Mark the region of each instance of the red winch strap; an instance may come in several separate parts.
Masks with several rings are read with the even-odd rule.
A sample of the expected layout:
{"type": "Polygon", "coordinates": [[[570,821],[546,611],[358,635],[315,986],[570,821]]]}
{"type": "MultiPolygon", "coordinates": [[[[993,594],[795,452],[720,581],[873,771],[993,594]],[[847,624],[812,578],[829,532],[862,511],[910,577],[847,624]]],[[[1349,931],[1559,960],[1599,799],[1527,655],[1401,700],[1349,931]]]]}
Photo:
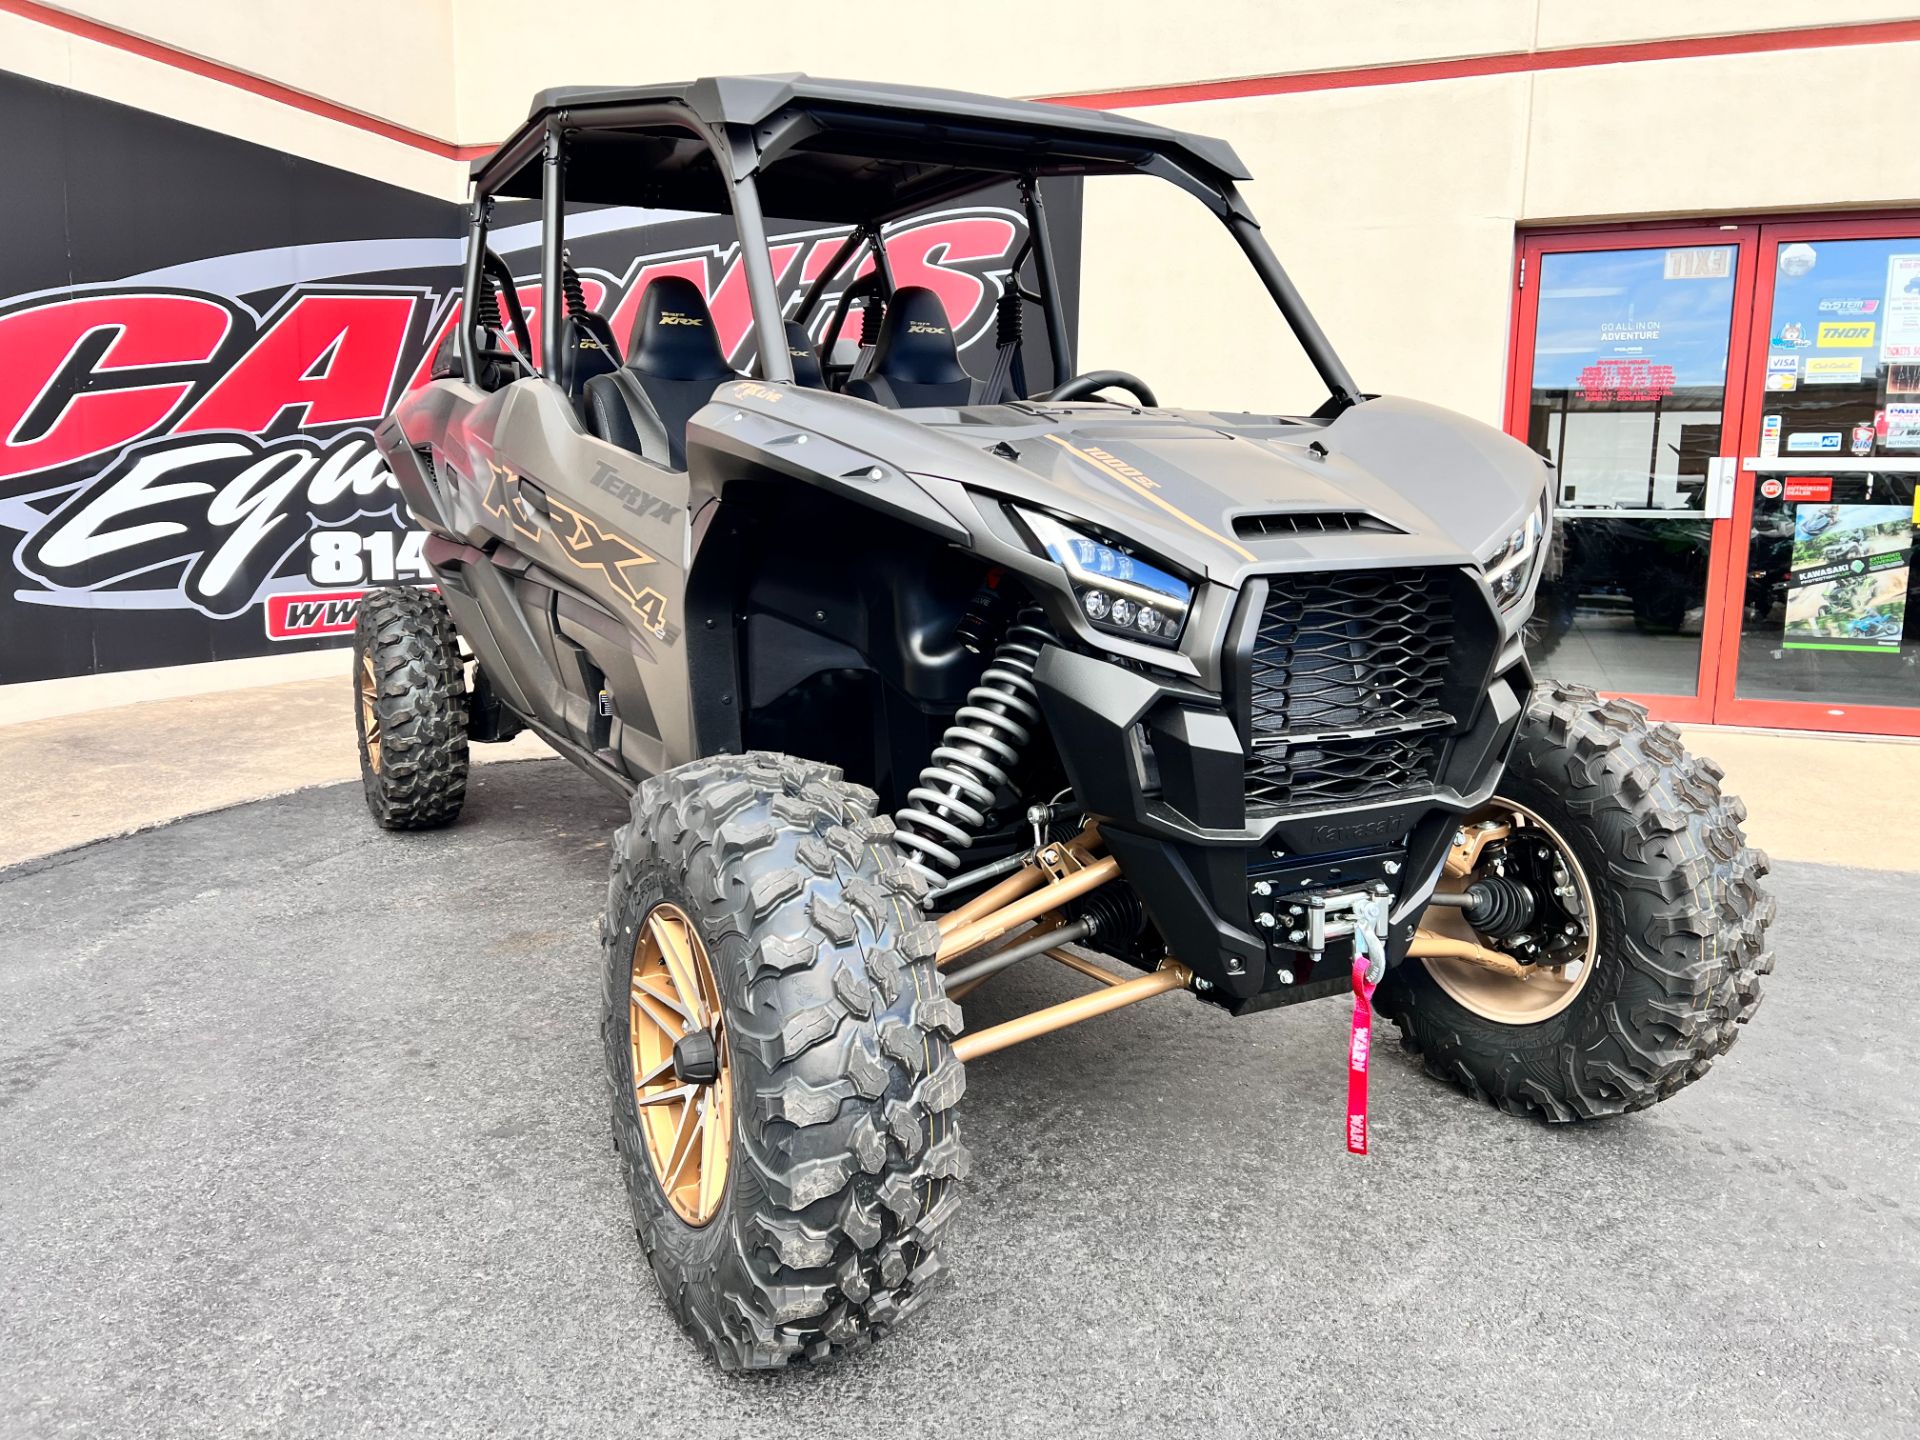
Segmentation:
{"type": "Polygon", "coordinates": [[[1353,960],[1352,983],[1355,997],[1348,1060],[1347,1148],[1350,1153],[1364,1155],[1368,1153],[1368,1066],[1370,1055],[1371,1000],[1376,986],[1367,979],[1370,963],[1363,949],[1353,960]]]}

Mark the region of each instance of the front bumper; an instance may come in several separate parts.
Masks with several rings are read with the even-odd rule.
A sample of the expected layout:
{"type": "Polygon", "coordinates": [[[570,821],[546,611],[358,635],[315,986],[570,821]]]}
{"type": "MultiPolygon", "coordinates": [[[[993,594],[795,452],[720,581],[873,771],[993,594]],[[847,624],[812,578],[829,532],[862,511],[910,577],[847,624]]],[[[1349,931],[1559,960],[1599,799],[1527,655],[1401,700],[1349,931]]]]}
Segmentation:
{"type": "MultiPolygon", "coordinates": [[[[1079,802],[1101,819],[1103,839],[1175,956],[1208,985],[1201,993],[1240,1012],[1345,989],[1349,956],[1330,952],[1314,965],[1286,945],[1286,930],[1256,926],[1255,892],[1282,896],[1360,883],[1384,883],[1394,892],[1388,963],[1401,960],[1459,820],[1491,797],[1531,688],[1531,676],[1517,636],[1494,653],[1483,649],[1460,691],[1471,698],[1442,740],[1432,787],[1416,795],[1357,805],[1248,816],[1245,786],[1251,738],[1236,715],[1231,685],[1226,696],[1057,646],[1043,650],[1034,677],[1044,714],[1079,802]]],[[[1242,609],[1251,613],[1260,601],[1252,595],[1242,609]]]]}

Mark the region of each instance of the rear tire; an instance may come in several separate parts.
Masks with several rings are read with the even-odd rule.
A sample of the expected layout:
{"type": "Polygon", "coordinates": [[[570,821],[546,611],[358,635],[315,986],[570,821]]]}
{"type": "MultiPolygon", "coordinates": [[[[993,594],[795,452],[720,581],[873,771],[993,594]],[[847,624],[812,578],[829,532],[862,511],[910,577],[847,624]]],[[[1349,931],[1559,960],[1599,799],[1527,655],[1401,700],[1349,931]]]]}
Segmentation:
{"type": "Polygon", "coordinates": [[[456,819],[464,802],[469,761],[466,683],[456,633],[443,601],[431,590],[394,588],[369,591],[360,604],[352,645],[356,698],[355,714],[364,794],[369,811],[380,826],[392,830],[417,830],[441,827],[456,819]]]}
{"type": "MultiPolygon", "coordinates": [[[[965,1077],[948,1044],[961,1022],[934,966],[939,932],[922,914],[923,885],[892,844],[892,821],[872,816],[873,793],[843,782],[835,767],[757,752],[695,762],[644,783],[615,842],[603,935],[606,965],[603,1027],[616,1148],[638,1235],[669,1308],[694,1340],[725,1369],[769,1369],[861,1348],[922,1304],[940,1271],[937,1243],[956,1206],[965,1160],[953,1118],[965,1077]],[[724,1102],[732,1132],[723,1191],[695,1226],[663,1189],[657,1133],[650,1152],[635,1081],[635,958],[656,908],[693,930],[718,994],[724,1042],[724,1102]]],[[[647,1087],[648,1105],[672,1098],[647,1087]]]]}
{"type": "Polygon", "coordinates": [[[1498,792],[1502,798],[1534,811],[1562,836],[1594,891],[1598,947],[1579,991],[1564,1008],[1532,1024],[1501,1023],[1462,1004],[1419,958],[1395,966],[1380,989],[1380,1005],[1432,1073],[1508,1111],[1557,1122],[1589,1119],[1649,1107],[1697,1079],[1730,1047],[1760,1001],[1761,977],[1773,968],[1765,937],[1776,906],[1758,883],[1769,869],[1765,853],[1744,844],[1742,802],[1721,792],[1721,767],[1688,753],[1671,726],[1648,726],[1644,708],[1576,686],[1548,684],[1534,694],[1498,792]]]}

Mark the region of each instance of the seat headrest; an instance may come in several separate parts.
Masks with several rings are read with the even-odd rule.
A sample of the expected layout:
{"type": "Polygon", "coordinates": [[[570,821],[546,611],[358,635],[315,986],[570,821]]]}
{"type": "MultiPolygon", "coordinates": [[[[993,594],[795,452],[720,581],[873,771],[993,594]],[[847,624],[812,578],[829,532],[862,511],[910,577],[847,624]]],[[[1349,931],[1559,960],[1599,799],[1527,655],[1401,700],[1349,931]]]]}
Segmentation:
{"type": "Polygon", "coordinates": [[[629,343],[627,365],[634,370],[663,379],[680,380],[722,379],[732,374],[721,349],[708,305],[699,288],[683,276],[664,275],[653,278],[645,291],[629,343]]]}
{"type": "Polygon", "coordinates": [[[823,372],[818,352],[806,330],[799,322],[789,320],[785,325],[787,344],[796,384],[806,388],[825,388],[823,372]]]}
{"type": "Polygon", "coordinates": [[[925,287],[909,286],[897,290],[888,306],[871,371],[890,379],[919,384],[949,383],[969,378],[961,365],[946,310],[936,294],[925,287]]]}

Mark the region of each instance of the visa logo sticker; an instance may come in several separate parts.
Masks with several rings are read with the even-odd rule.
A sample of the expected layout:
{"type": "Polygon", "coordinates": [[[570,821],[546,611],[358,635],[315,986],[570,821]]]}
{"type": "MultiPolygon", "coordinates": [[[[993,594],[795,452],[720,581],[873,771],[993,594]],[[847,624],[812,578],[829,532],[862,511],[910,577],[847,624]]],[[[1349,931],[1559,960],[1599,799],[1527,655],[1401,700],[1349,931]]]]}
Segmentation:
{"type": "Polygon", "coordinates": [[[1844,322],[1822,322],[1818,327],[1816,345],[1820,348],[1868,348],[1874,344],[1877,327],[1874,321],[1848,321],[1844,322]]]}
{"type": "Polygon", "coordinates": [[[1840,432],[1802,432],[1788,437],[1786,447],[1789,452],[1827,452],[1838,453],[1842,448],[1842,436],[1840,432]]]}

